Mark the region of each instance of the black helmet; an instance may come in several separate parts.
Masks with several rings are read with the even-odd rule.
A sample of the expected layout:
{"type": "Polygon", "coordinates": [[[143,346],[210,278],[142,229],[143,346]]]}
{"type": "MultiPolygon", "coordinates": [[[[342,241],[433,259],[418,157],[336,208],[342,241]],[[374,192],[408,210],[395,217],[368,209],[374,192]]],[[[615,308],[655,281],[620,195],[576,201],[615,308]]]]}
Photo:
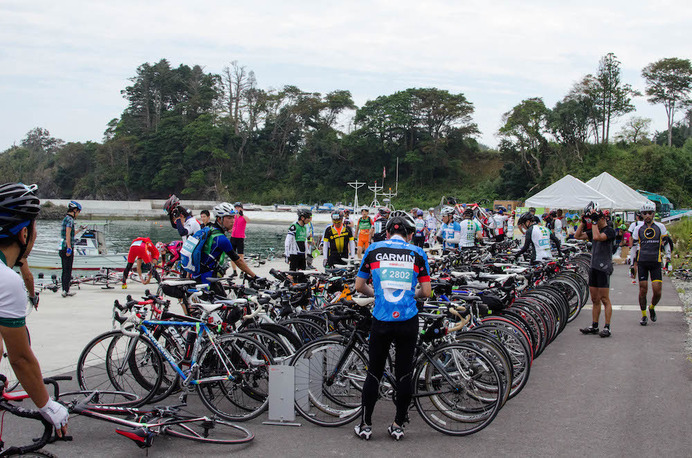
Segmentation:
{"type": "Polygon", "coordinates": [[[463,215],[464,217],[473,216],[474,211],[473,208],[469,207],[468,207],[464,210],[463,215]]]}
{"type": "Polygon", "coordinates": [[[302,217],[308,218],[312,217],[312,211],[309,209],[305,208],[301,208],[297,210],[297,215],[299,219],[302,217]]]}
{"type": "Polygon", "coordinates": [[[587,215],[599,211],[599,208],[597,204],[592,201],[584,208],[584,214],[587,215]]]}
{"type": "Polygon", "coordinates": [[[166,213],[170,214],[173,210],[179,206],[180,206],[180,201],[175,195],[171,195],[168,200],[164,203],[164,207],[163,208],[166,213]]]}
{"type": "Polygon", "coordinates": [[[413,233],[415,230],[415,223],[412,218],[408,213],[401,211],[395,211],[391,213],[386,225],[386,231],[390,233],[397,231],[403,228],[407,234],[413,233]]]}
{"type": "Polygon", "coordinates": [[[33,193],[38,189],[36,184],[28,186],[21,183],[7,183],[0,186],[0,239],[12,237],[18,234],[21,229],[28,226],[36,217],[40,210],[40,201],[33,193]]]}
{"type": "Polygon", "coordinates": [[[526,212],[519,217],[518,224],[524,224],[530,221],[533,221],[535,216],[528,212],[526,212]]]}

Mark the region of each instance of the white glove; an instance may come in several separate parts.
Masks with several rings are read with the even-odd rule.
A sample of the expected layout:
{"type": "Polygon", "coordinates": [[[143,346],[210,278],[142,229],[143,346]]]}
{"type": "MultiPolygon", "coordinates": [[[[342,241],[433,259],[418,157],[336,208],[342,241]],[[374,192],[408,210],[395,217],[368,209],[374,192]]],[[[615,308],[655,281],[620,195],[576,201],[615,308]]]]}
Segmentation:
{"type": "Polygon", "coordinates": [[[67,425],[69,414],[67,408],[61,404],[51,399],[49,399],[45,406],[39,409],[42,416],[58,430],[60,430],[63,426],[67,425]]]}

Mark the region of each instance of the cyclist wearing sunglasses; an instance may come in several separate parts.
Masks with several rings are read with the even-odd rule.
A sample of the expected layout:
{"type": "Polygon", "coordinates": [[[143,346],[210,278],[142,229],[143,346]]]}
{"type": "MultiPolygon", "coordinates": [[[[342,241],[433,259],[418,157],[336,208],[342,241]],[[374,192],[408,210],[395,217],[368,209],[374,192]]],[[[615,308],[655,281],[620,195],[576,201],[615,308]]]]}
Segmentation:
{"type": "Polygon", "coordinates": [[[667,229],[662,223],[654,221],[655,203],[647,202],[641,206],[641,213],[644,220],[643,224],[637,226],[633,234],[633,240],[639,242],[639,249],[636,257],[639,285],[639,303],[642,314],[640,324],[645,327],[648,321],[647,316],[647,305],[648,281],[650,276],[653,293],[651,301],[648,308],[651,321],[655,323],[657,319],[655,307],[660,300],[662,292],[662,262],[664,254],[667,261],[671,258],[670,247],[662,241],[667,234],[667,229]]]}
{"type": "Polygon", "coordinates": [[[21,183],[7,183],[0,186],[0,286],[0,355],[2,355],[3,340],[7,348],[10,363],[20,383],[46,420],[55,426],[59,437],[67,432],[68,412],[64,406],[50,399],[43,382],[40,366],[31,348],[25,322],[28,298],[22,279],[12,268],[22,266],[24,259],[30,252],[36,238],[36,229],[35,220],[40,210],[40,200],[34,195],[37,185],[27,186],[21,183]]]}

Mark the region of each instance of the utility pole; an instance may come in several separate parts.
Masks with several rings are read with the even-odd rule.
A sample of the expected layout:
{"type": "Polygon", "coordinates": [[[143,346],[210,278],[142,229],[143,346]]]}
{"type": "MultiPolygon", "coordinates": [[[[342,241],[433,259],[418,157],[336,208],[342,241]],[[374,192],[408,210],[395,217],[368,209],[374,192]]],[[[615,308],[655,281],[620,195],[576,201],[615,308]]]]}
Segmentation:
{"type": "Polygon", "coordinates": [[[380,206],[380,204],[378,200],[377,201],[377,196],[378,192],[382,190],[384,186],[377,186],[377,182],[376,180],[374,186],[369,186],[368,189],[374,192],[374,198],[371,204],[370,205],[371,208],[375,208],[380,206]]]}
{"type": "Polygon", "coordinates": [[[366,184],[366,182],[359,182],[357,179],[356,181],[346,183],[350,186],[355,189],[355,195],[353,203],[353,212],[355,215],[358,211],[358,189],[366,184]]]}

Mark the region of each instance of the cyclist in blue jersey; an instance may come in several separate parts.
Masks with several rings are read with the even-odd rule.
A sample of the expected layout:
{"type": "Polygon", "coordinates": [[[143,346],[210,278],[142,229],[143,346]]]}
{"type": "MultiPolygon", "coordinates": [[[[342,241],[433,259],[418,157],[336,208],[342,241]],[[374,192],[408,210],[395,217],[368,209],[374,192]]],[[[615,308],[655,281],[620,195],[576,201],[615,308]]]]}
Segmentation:
{"type": "Polygon", "coordinates": [[[415,225],[415,232],[412,241],[413,244],[422,248],[423,248],[425,240],[426,222],[424,218],[424,214],[423,210],[416,210],[416,217],[414,221],[415,225]]]}
{"type": "Polygon", "coordinates": [[[19,382],[46,420],[56,428],[57,434],[61,437],[67,432],[68,412],[64,406],[51,399],[45,387],[39,363],[31,348],[25,320],[27,311],[28,296],[21,277],[14,271],[13,267],[21,267],[30,253],[36,238],[36,227],[35,220],[40,210],[40,201],[34,194],[37,189],[37,185],[27,186],[21,183],[8,183],[0,186],[0,358],[2,358],[4,341],[11,366],[19,382]]]}
{"type": "Polygon", "coordinates": [[[446,254],[453,250],[457,250],[458,249],[461,236],[461,226],[459,222],[454,221],[454,217],[455,211],[453,207],[444,207],[441,211],[442,223],[437,233],[437,238],[443,245],[443,254],[446,254]]]}
{"type": "Polygon", "coordinates": [[[412,376],[415,349],[418,336],[418,313],[416,298],[430,297],[431,289],[427,256],[422,249],[409,243],[415,229],[414,221],[404,212],[393,212],[387,222],[386,229],[388,240],[373,243],[365,253],[355,283],[356,290],[366,295],[376,297],[369,340],[369,365],[362,396],[363,414],[360,424],[355,427],[355,434],[362,439],[369,440],[372,434],[372,415],[378,398],[379,386],[392,342],[396,350],[395,361],[396,392],[395,396],[396,414],[394,421],[387,429],[391,437],[399,441],[404,435],[404,423],[408,421],[407,412],[411,401],[413,385],[412,376]],[[372,285],[367,284],[372,278],[372,285]]]}
{"type": "MultiPolygon", "coordinates": [[[[223,268],[226,257],[230,258],[235,264],[253,280],[258,278],[245,262],[235,251],[225,232],[230,231],[233,227],[236,211],[230,203],[224,202],[214,207],[213,211],[216,218],[215,222],[209,226],[211,228],[211,232],[203,248],[201,258],[201,275],[193,279],[199,282],[208,283],[209,277],[222,277],[224,273],[223,268]]],[[[217,292],[222,294],[224,292],[217,289],[217,292]]]]}

